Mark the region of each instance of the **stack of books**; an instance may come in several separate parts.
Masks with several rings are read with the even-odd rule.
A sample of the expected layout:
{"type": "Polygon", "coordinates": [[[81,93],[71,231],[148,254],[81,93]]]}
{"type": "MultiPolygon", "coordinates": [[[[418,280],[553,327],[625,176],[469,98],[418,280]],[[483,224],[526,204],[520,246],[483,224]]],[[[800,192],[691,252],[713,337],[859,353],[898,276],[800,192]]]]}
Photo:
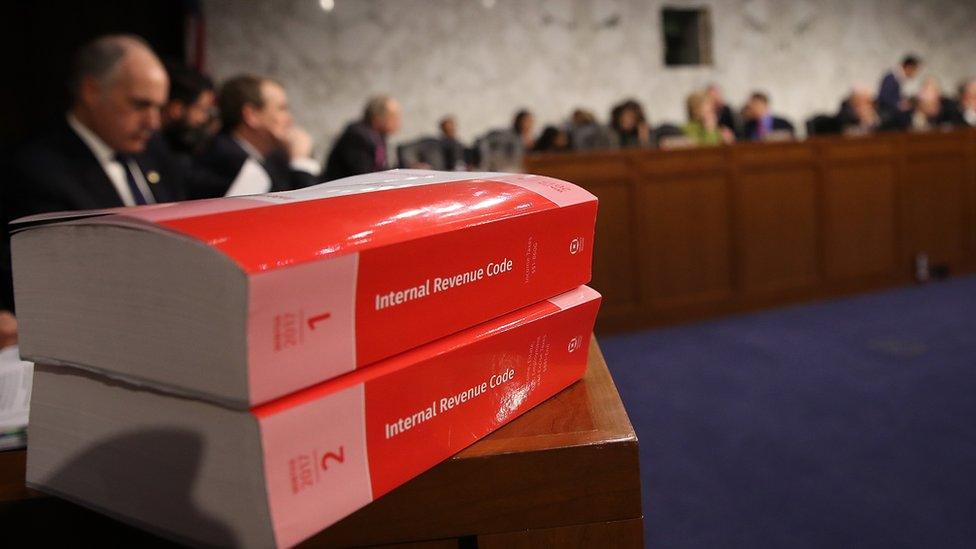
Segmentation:
{"type": "Polygon", "coordinates": [[[283,193],[31,217],[17,222],[12,242],[21,354],[36,363],[29,426],[27,481],[30,486],[76,502],[178,541],[204,545],[291,546],[300,542],[478,440],[581,378],[600,296],[582,284],[589,282],[597,199],[583,189],[556,179],[527,175],[400,170],[367,175],[283,193]]]}

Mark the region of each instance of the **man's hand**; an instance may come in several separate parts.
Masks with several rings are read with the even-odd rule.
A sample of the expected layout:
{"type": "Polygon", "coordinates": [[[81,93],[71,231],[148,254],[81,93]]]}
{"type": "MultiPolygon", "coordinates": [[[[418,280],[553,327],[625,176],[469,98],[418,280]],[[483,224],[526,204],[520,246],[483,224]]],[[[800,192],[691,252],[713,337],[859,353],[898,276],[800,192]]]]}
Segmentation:
{"type": "Polygon", "coordinates": [[[719,128],[719,129],[723,144],[730,144],[735,142],[735,135],[733,131],[727,127],[723,126],[719,128]]]}
{"type": "Polygon", "coordinates": [[[13,314],[8,311],[0,311],[0,348],[18,344],[18,324],[16,319],[13,314]]]}
{"type": "Polygon", "coordinates": [[[651,130],[650,125],[646,122],[640,122],[637,127],[638,133],[638,140],[641,146],[649,146],[651,143],[651,130]]]}
{"type": "Polygon", "coordinates": [[[297,126],[293,126],[286,135],[285,146],[289,156],[292,161],[311,157],[313,142],[310,134],[303,129],[297,126]]]}

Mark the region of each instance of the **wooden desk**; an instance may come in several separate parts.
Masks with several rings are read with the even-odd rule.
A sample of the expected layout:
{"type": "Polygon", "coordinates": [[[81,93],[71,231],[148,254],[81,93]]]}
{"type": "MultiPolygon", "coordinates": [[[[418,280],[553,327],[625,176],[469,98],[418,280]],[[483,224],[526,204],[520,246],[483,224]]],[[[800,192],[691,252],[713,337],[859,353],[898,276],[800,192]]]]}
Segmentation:
{"type": "MultiPolygon", "coordinates": [[[[398,547],[477,547],[481,549],[532,547],[642,547],[643,535],[637,439],[595,340],[590,348],[589,369],[584,379],[476,444],[305,542],[304,547],[374,546],[409,543],[398,547]]],[[[19,533],[34,542],[67,532],[74,542],[96,541],[159,546],[166,542],[70,503],[27,489],[24,484],[25,451],[0,453],[0,511],[5,535],[19,533]]]]}
{"type": "Polygon", "coordinates": [[[592,286],[604,295],[596,333],[670,323],[774,305],[913,283],[915,254],[927,254],[930,265],[945,267],[953,274],[976,272],[976,129],[949,132],[883,134],[857,138],[825,137],[790,143],[746,143],[723,147],[676,150],[634,150],[526,156],[525,172],[557,177],[585,187],[600,198],[592,286]]]}

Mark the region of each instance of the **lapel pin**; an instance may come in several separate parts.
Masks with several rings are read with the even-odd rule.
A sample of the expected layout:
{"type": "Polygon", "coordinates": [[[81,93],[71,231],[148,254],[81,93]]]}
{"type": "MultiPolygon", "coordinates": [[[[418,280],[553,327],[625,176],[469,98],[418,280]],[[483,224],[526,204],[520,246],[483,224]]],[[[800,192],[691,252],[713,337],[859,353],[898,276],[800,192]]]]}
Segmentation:
{"type": "Polygon", "coordinates": [[[160,176],[158,172],[156,171],[149,171],[146,176],[149,183],[154,184],[158,183],[160,180],[160,176]]]}

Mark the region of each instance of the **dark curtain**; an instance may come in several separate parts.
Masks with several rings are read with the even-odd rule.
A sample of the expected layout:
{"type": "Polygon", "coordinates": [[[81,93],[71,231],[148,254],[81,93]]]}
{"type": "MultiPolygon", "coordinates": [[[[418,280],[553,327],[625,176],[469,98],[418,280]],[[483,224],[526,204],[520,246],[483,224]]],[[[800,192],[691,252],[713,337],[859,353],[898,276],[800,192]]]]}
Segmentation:
{"type": "Polygon", "coordinates": [[[188,14],[198,11],[198,3],[178,0],[160,0],[72,2],[42,0],[6,2],[0,6],[0,37],[2,49],[9,64],[2,79],[5,83],[0,88],[0,149],[6,149],[63,115],[68,105],[68,95],[65,83],[72,52],[82,44],[99,35],[110,33],[130,33],[139,35],[146,39],[164,60],[186,61],[186,23],[188,14]]]}

